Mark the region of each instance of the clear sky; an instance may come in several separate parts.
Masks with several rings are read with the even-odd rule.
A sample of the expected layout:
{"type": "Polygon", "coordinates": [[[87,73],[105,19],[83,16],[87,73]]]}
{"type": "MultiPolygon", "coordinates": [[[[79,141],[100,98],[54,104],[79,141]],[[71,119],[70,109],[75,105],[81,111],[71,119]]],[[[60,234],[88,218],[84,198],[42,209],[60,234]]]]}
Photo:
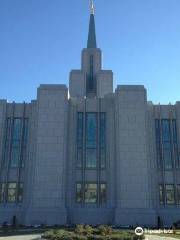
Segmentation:
{"type": "MultiPolygon", "coordinates": [[[[24,100],[28,102],[36,98],[36,91],[39,84],[47,83],[52,84],[64,83],[68,85],[69,70],[80,68],[80,56],[82,48],[86,47],[89,17],[88,0],[0,0],[0,98],[12,101],[23,102],[24,100]]],[[[119,84],[144,84],[148,91],[148,100],[152,100],[155,103],[175,103],[178,99],[180,102],[180,0],[95,0],[96,14],[96,27],[98,48],[99,46],[103,52],[103,64],[104,68],[113,70],[114,74],[114,88],[119,84]]]]}

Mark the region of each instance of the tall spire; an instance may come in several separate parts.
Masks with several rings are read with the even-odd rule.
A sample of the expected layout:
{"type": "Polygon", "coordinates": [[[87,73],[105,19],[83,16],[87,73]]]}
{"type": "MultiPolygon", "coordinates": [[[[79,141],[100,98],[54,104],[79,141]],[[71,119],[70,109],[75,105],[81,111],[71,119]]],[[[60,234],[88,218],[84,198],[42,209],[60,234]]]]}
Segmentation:
{"type": "Polygon", "coordinates": [[[90,13],[94,15],[95,13],[94,3],[93,0],[91,0],[90,3],[90,13]]]}
{"type": "Polygon", "coordinates": [[[96,39],[95,23],[95,19],[94,17],[95,11],[94,4],[93,0],[91,0],[90,3],[90,15],[89,30],[88,37],[87,48],[97,48],[96,39]]]}

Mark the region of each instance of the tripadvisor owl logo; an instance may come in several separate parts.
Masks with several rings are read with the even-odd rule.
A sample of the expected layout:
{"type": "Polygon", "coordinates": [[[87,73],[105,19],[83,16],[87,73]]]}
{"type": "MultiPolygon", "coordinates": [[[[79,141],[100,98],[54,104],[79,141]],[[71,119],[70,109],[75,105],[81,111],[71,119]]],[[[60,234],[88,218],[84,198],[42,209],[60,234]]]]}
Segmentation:
{"type": "Polygon", "coordinates": [[[135,230],[135,234],[138,236],[142,236],[144,232],[143,228],[141,227],[137,227],[135,230]]]}

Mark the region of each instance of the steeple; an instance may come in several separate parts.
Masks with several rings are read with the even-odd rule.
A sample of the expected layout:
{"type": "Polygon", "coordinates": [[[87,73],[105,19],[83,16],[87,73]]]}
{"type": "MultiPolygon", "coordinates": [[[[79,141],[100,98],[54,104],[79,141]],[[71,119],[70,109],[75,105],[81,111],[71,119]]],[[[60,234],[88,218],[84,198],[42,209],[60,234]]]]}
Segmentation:
{"type": "Polygon", "coordinates": [[[93,0],[91,0],[90,3],[90,15],[89,30],[88,37],[87,48],[97,48],[96,39],[95,23],[95,19],[94,17],[95,11],[94,4],[93,0]]]}

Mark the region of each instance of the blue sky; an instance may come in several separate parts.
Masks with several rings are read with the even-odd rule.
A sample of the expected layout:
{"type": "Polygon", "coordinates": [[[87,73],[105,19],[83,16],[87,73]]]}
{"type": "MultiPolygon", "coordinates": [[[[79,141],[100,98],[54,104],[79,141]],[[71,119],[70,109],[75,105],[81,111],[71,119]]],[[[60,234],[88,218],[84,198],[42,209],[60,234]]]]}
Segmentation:
{"type": "MultiPolygon", "coordinates": [[[[39,84],[44,83],[54,84],[63,83],[68,84],[69,73],[71,69],[80,69],[80,56],[82,48],[86,47],[89,17],[88,0],[0,0],[0,99],[6,99],[19,102],[25,101],[29,102],[36,97],[36,91],[39,84]]],[[[97,40],[98,46],[103,50],[103,64],[104,68],[113,70],[114,74],[114,88],[118,84],[144,84],[148,91],[148,100],[152,100],[155,103],[174,103],[180,99],[180,0],[95,0],[96,12],[96,24],[97,40]]]]}

